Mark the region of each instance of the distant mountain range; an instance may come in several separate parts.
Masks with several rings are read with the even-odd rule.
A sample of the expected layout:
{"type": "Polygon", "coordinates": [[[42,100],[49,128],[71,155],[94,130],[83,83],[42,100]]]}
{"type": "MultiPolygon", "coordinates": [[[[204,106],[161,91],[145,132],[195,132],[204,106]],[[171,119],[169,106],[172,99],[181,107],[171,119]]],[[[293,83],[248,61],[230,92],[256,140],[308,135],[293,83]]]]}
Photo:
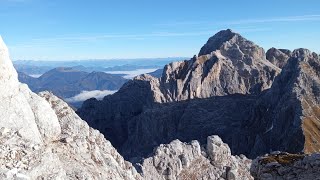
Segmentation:
{"type": "Polygon", "coordinates": [[[51,91],[58,96],[65,99],[70,98],[79,94],[84,91],[105,90],[110,90],[112,91],[117,90],[128,80],[118,75],[109,74],[102,72],[92,72],[90,73],[72,68],[58,67],[60,68],[55,68],[45,73],[38,78],[32,77],[22,72],[18,72],[20,82],[27,83],[31,90],[35,92],[40,92],[46,90],[51,91]]]}
{"type": "Polygon", "coordinates": [[[108,71],[130,71],[140,69],[158,69],[163,68],[163,66],[171,62],[183,60],[188,58],[182,57],[175,57],[173,58],[160,58],[138,59],[128,59],[106,60],[89,60],[67,61],[45,61],[23,60],[18,60],[13,62],[14,66],[19,72],[23,72],[29,75],[37,77],[54,68],[59,67],[71,67],[76,70],[88,72],[99,71],[103,72],[108,71]]]}

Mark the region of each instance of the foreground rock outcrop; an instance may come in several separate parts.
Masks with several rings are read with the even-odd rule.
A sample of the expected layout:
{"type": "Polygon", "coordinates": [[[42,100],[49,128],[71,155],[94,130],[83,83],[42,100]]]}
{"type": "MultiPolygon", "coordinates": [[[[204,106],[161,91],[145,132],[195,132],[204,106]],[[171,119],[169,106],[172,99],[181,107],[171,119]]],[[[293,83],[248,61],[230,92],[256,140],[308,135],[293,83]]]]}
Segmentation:
{"type": "Polygon", "coordinates": [[[240,156],[232,156],[230,149],[227,144],[223,143],[221,139],[217,136],[211,136],[207,138],[207,143],[206,147],[201,147],[198,141],[193,141],[189,144],[183,143],[178,140],[174,140],[170,144],[162,145],[155,150],[154,156],[144,160],[142,166],[143,177],[150,180],[171,180],[202,179],[206,180],[223,179],[230,179],[228,180],[237,179],[248,180],[253,179],[250,173],[251,160],[242,155],[240,156]]]}
{"type": "Polygon", "coordinates": [[[18,80],[17,74],[9,57],[8,50],[0,37],[0,98],[1,100],[0,111],[0,179],[106,179],[140,179],[141,177],[130,163],[125,161],[113,146],[104,137],[99,131],[90,128],[87,123],[79,118],[77,114],[64,102],[52,94],[47,92],[41,93],[40,96],[31,92],[27,85],[21,84],[18,80]]]}
{"type": "Polygon", "coordinates": [[[259,157],[252,162],[251,172],[254,178],[263,180],[272,179],[313,179],[319,179],[320,173],[320,154],[313,154],[309,155],[303,154],[292,154],[280,152],[273,152],[272,154],[259,157]]]}

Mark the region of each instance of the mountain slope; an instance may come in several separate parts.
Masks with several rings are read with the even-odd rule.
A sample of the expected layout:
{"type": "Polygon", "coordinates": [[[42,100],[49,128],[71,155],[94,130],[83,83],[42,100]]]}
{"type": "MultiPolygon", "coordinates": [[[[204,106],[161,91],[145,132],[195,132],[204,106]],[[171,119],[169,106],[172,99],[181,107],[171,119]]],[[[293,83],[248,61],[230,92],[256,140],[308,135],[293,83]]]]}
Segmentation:
{"type": "Polygon", "coordinates": [[[176,62],[169,64],[165,66],[163,75],[160,81],[160,92],[156,92],[163,94],[160,98],[156,98],[156,102],[164,102],[177,101],[198,98],[205,98],[215,96],[221,96],[238,93],[243,94],[257,94],[270,87],[274,78],[281,70],[266,60],[264,50],[250,41],[235,33],[228,29],[228,30],[221,31],[209,39],[208,41],[201,49],[198,57],[195,57],[188,61],[176,62]]]}
{"type": "Polygon", "coordinates": [[[147,157],[158,144],[167,143],[177,138],[183,141],[199,140],[203,144],[208,135],[217,134],[228,144],[234,154],[244,154],[253,158],[265,153],[278,150],[294,153],[303,152],[308,153],[320,151],[319,108],[319,71],[320,64],[318,55],[305,49],[298,49],[292,52],[274,49],[273,57],[284,60],[282,70],[269,62],[266,58],[263,49],[230,30],[225,30],[214,35],[200,51],[199,56],[187,61],[171,63],[164,68],[163,76],[159,79],[153,77],[149,75],[142,75],[127,83],[114,95],[106,97],[101,101],[93,100],[86,101],[77,113],[92,126],[99,129],[106,135],[125,158],[133,162],[137,161],[141,157],[147,157]],[[202,55],[212,50],[210,54],[202,55]]]}
{"type": "Polygon", "coordinates": [[[282,69],[286,64],[288,60],[292,54],[291,50],[281,49],[272,48],[268,50],[266,54],[266,59],[272,63],[273,64],[282,69]]]}
{"type": "Polygon", "coordinates": [[[278,76],[273,84],[271,89],[262,96],[257,101],[248,119],[243,126],[245,130],[253,132],[254,137],[248,139],[255,139],[252,147],[251,156],[255,156],[264,152],[271,150],[278,150],[290,152],[304,152],[308,153],[320,151],[320,146],[319,113],[320,81],[319,77],[320,63],[319,56],[305,49],[296,49],[292,54],[288,61],[287,65],[283,68],[282,73],[278,76]]]}
{"type": "MultiPolygon", "coordinates": [[[[214,50],[208,54],[203,55],[204,50],[200,51],[199,56],[186,61],[171,63],[165,66],[163,75],[160,79],[147,75],[138,76],[134,80],[127,82],[116,94],[106,97],[101,101],[90,99],[76,112],[93,127],[97,128],[109,138],[116,148],[129,159],[138,156],[144,156],[151,152],[153,148],[162,143],[168,143],[177,137],[185,141],[197,139],[204,143],[206,137],[211,134],[216,134],[220,136],[228,143],[236,142],[228,132],[239,131],[245,114],[250,112],[250,102],[264,90],[270,88],[275,77],[281,70],[266,60],[264,50],[252,42],[247,40],[240,35],[229,30],[224,30],[213,36],[202,49],[214,50]],[[210,98],[207,100],[191,100],[198,98],[210,98]],[[235,94],[249,95],[243,96],[231,96],[235,94]],[[143,143],[136,144],[141,138],[143,143]],[[221,114],[227,114],[226,118],[221,114]],[[191,114],[198,114],[198,117],[191,114]],[[229,123],[234,124],[229,127],[229,123]],[[130,145],[137,144],[135,147],[130,145]]],[[[237,152],[245,151],[241,149],[237,152]]]]}
{"type": "Polygon", "coordinates": [[[0,138],[1,142],[0,151],[0,178],[5,179],[102,179],[106,177],[112,179],[140,179],[140,175],[138,174],[130,163],[124,161],[123,159],[112,146],[110,142],[104,139],[104,136],[97,131],[89,127],[86,122],[80,119],[70,107],[61,100],[49,93],[41,93],[41,97],[35,94],[24,84],[20,83],[16,72],[9,57],[8,50],[0,37],[0,97],[1,101],[0,110],[0,138]]]}
{"type": "Polygon", "coordinates": [[[36,92],[39,92],[47,90],[51,91],[55,94],[61,97],[65,98],[69,98],[75,96],[83,91],[102,90],[116,90],[120,88],[127,80],[117,75],[114,75],[101,72],[92,72],[90,73],[82,71],[77,70],[73,68],[61,67],[50,70],[38,78],[33,78],[23,73],[19,72],[19,80],[24,83],[28,84],[31,89],[36,92]]]}

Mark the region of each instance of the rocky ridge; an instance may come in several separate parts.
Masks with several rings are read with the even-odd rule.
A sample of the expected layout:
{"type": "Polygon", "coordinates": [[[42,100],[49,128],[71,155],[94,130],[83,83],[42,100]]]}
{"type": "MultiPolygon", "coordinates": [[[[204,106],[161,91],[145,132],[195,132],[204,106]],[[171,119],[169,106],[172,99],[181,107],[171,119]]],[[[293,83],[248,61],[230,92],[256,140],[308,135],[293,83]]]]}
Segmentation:
{"type": "MultiPolygon", "coordinates": [[[[214,119],[209,123],[208,117],[199,118],[199,122],[193,115],[193,120],[202,124],[203,129],[197,129],[194,137],[185,137],[189,134],[181,132],[180,127],[186,128],[188,119],[192,122],[190,117],[183,115],[189,112],[184,109],[195,99],[204,99],[214,97],[218,97],[224,101],[233,102],[228,100],[228,96],[239,94],[248,95],[249,103],[254,95],[258,95],[264,90],[270,88],[275,77],[279,74],[281,70],[267,60],[263,49],[240,35],[230,30],[224,30],[211,37],[200,51],[199,56],[186,61],[170,63],[164,67],[163,73],[160,79],[147,75],[139,76],[125,84],[118,92],[111,96],[106,96],[101,102],[94,99],[87,100],[77,112],[77,113],[93,127],[101,130],[101,132],[108,136],[117,149],[127,149],[121,154],[130,154],[134,148],[129,148],[130,144],[134,144],[134,138],[139,137],[149,142],[148,148],[143,147],[139,148],[147,151],[163,143],[168,143],[177,138],[187,142],[196,139],[203,143],[206,137],[213,134],[217,134],[222,137],[223,130],[217,131],[204,131],[222,122],[223,118],[219,114],[220,112],[214,110],[208,104],[213,102],[205,101],[204,105],[198,108],[208,112],[214,111],[209,117],[220,119],[215,123],[214,119]],[[151,123],[157,124],[166,129],[156,128],[152,128],[151,123]],[[165,108],[172,105],[175,112],[169,114],[171,108],[165,108]],[[151,115],[154,111],[159,115],[156,116],[151,115]],[[146,130],[137,132],[138,128],[146,130]],[[205,134],[199,134],[199,132],[208,132],[205,134]],[[186,105],[179,105],[180,102],[186,105]],[[167,118],[167,121],[161,121],[167,118]]],[[[232,112],[235,112],[228,122],[232,122],[239,128],[243,117],[241,117],[242,112],[248,112],[246,108],[238,110],[235,106],[232,112]]],[[[221,137],[228,143],[232,142],[232,138],[221,137]]],[[[221,109],[218,102],[214,107],[221,109]]],[[[222,129],[226,126],[228,124],[223,124],[222,129]]],[[[231,106],[226,104],[223,107],[231,106]]]]}
{"type": "Polygon", "coordinates": [[[272,151],[280,150],[292,153],[302,152],[309,153],[320,151],[319,144],[319,117],[320,78],[319,74],[320,60],[318,55],[306,49],[298,49],[293,51],[292,55],[289,59],[287,65],[283,68],[281,73],[275,80],[271,88],[265,94],[261,95],[252,108],[251,112],[243,124],[243,129],[249,141],[246,142],[251,150],[243,153],[253,157],[272,151]]]}
{"type": "MultiPolygon", "coordinates": [[[[270,87],[275,77],[281,70],[266,60],[265,50],[245,38],[229,29],[219,32],[209,39],[208,41],[201,49],[198,56],[193,57],[192,59],[179,62],[174,62],[167,65],[164,68],[162,77],[159,79],[148,77],[144,81],[150,81],[150,85],[153,92],[153,101],[158,103],[177,101],[199,98],[206,98],[214,96],[221,96],[238,93],[243,94],[257,94],[270,87]]],[[[143,79],[142,77],[138,77],[137,80],[143,79]]]]}
{"type": "Polygon", "coordinates": [[[266,54],[266,59],[272,63],[273,64],[282,69],[286,64],[288,60],[292,54],[291,50],[281,49],[272,48],[268,50],[266,54]]]}
{"type": "Polygon", "coordinates": [[[225,30],[214,35],[200,51],[199,56],[188,61],[172,63],[165,67],[161,78],[157,79],[148,75],[139,76],[125,84],[118,92],[99,101],[93,99],[86,101],[82,107],[77,113],[92,126],[98,128],[106,135],[125,158],[134,162],[137,157],[147,157],[153,149],[161,144],[166,144],[177,138],[185,142],[197,140],[204,145],[207,136],[217,134],[229,145],[233,154],[244,154],[251,158],[277,150],[293,153],[304,152],[309,153],[318,151],[319,138],[319,110],[319,56],[305,49],[298,49],[292,52],[285,50],[269,50],[268,61],[263,49],[230,30],[225,30]],[[285,58],[282,70],[269,62],[271,56],[277,59],[285,58]],[[212,50],[211,54],[203,55],[212,50]]]}

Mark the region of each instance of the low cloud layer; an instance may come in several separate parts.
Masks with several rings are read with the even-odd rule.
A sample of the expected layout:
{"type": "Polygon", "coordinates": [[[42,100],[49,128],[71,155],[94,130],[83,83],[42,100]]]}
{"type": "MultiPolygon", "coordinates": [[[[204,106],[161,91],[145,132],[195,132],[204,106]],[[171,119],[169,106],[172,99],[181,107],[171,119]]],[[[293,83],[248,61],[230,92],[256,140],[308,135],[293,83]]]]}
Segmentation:
{"type": "Polygon", "coordinates": [[[73,97],[65,99],[65,101],[70,102],[81,102],[91,98],[102,99],[106,96],[112,94],[116,92],[117,91],[106,90],[100,91],[102,90],[94,90],[92,91],[83,91],[79,94],[73,97]]]}
{"type": "Polygon", "coordinates": [[[143,74],[145,74],[156,71],[158,69],[154,69],[155,68],[151,69],[140,69],[129,71],[107,71],[104,73],[115,74],[124,74],[123,78],[129,79],[133,79],[136,76],[143,74]]]}
{"type": "Polygon", "coordinates": [[[34,78],[38,78],[43,74],[30,74],[28,75],[34,78]]]}

